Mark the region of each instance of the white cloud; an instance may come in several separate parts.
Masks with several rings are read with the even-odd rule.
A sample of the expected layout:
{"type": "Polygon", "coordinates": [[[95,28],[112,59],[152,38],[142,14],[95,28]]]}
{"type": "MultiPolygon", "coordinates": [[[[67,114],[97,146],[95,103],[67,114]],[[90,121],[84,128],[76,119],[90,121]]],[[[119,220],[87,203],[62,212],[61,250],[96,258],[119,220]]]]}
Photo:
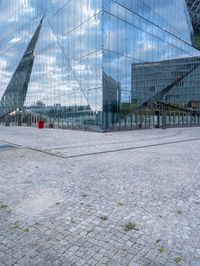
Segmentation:
{"type": "Polygon", "coordinates": [[[7,64],[7,60],[5,59],[0,58],[0,71],[4,70],[6,68],[7,64]]]}
{"type": "Polygon", "coordinates": [[[13,37],[15,38],[11,39],[10,43],[13,44],[17,43],[22,39],[18,37],[13,37]]]}
{"type": "Polygon", "coordinates": [[[5,0],[7,1],[3,1],[2,4],[1,9],[2,7],[3,12],[0,12],[0,20],[6,18],[6,23],[10,23],[12,22],[16,23],[21,17],[25,15],[29,15],[34,12],[35,8],[32,6],[30,1],[28,0],[18,0],[13,2],[13,0],[5,0]]]}

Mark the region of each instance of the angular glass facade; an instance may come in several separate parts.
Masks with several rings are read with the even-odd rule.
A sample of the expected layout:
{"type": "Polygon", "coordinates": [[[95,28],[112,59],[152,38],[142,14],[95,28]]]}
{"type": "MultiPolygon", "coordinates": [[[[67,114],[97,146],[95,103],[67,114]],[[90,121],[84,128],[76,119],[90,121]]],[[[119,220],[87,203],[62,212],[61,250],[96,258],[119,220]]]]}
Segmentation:
{"type": "MultiPolygon", "coordinates": [[[[199,57],[199,52],[192,45],[191,38],[193,30],[185,0],[85,0],[21,0],[17,1],[7,0],[1,0],[0,5],[1,10],[0,19],[1,40],[0,45],[0,98],[3,95],[35,31],[43,15],[44,19],[34,54],[35,58],[24,106],[19,108],[27,113],[31,113],[34,118],[36,114],[43,117],[47,123],[60,124],[64,127],[77,126],[99,129],[109,128],[118,121],[124,112],[124,103],[129,104],[134,97],[132,84],[134,64],[184,58],[199,57]]],[[[147,78],[145,86],[154,86],[147,78]]],[[[162,68],[162,71],[168,71],[168,66],[162,68]]],[[[195,92],[199,93],[200,88],[196,86],[195,92]]],[[[177,70],[177,75],[181,74],[177,70]]],[[[144,76],[139,74],[139,78],[144,76]]]]}
{"type": "Polygon", "coordinates": [[[200,14],[200,1],[198,0],[186,0],[187,5],[188,9],[194,32],[193,36],[192,41],[195,46],[200,49],[200,14]]]}
{"type": "MultiPolygon", "coordinates": [[[[179,77],[191,69],[200,64],[200,57],[194,57],[192,58],[183,58],[166,60],[154,62],[138,63],[134,63],[132,66],[132,102],[135,103],[141,104],[170,84],[179,77]]],[[[200,71],[198,66],[194,71],[186,77],[169,91],[162,96],[160,100],[165,103],[182,108],[190,108],[192,101],[200,110],[200,71]]]]}

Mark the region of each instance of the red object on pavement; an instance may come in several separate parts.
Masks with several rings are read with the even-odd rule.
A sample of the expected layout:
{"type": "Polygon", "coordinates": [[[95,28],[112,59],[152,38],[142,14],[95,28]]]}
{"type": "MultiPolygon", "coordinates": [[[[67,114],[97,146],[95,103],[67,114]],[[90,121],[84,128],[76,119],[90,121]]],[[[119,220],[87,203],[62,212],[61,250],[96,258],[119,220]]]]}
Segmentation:
{"type": "Polygon", "coordinates": [[[41,120],[39,120],[38,123],[38,127],[39,129],[44,128],[44,122],[41,120]]]}

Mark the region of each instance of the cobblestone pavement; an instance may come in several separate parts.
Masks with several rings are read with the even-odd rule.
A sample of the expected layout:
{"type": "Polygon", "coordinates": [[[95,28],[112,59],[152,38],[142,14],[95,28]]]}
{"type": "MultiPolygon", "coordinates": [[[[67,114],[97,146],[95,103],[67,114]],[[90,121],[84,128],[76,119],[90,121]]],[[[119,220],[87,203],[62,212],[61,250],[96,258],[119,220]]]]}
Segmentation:
{"type": "Polygon", "coordinates": [[[200,266],[200,128],[153,130],[101,134],[48,129],[40,130],[33,128],[0,127],[0,265],[31,265],[78,265],[95,265],[132,266],[185,265],[200,266]]]}

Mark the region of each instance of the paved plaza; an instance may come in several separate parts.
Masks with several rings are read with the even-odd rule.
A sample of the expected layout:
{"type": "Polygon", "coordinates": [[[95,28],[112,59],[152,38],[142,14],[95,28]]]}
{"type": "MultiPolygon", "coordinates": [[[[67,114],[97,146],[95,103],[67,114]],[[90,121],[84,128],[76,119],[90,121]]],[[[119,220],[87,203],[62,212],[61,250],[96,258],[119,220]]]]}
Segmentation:
{"type": "Polygon", "coordinates": [[[200,128],[169,129],[165,130],[158,129],[124,132],[107,133],[103,134],[99,133],[72,131],[52,129],[42,129],[23,127],[0,127],[0,259],[0,265],[40,266],[75,265],[142,266],[181,265],[200,266],[200,128]]]}

